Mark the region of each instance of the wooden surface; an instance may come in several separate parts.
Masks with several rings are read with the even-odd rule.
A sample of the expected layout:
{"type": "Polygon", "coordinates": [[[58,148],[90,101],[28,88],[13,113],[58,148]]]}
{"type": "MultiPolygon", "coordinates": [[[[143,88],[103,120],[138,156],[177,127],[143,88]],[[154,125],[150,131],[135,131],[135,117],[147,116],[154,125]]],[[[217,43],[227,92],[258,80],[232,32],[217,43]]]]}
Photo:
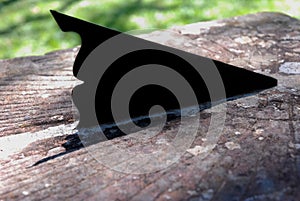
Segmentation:
{"type": "MultiPolygon", "coordinates": [[[[204,158],[197,148],[203,148],[204,134],[207,130],[213,110],[204,110],[201,114],[202,126],[192,146],[176,163],[161,171],[144,174],[131,174],[115,171],[106,165],[98,162],[81,143],[76,131],[76,109],[72,106],[71,89],[79,83],[72,75],[72,65],[79,48],[59,51],[40,56],[10,59],[0,61],[0,195],[0,200],[172,200],[299,200],[300,194],[300,21],[279,13],[260,13],[220,21],[204,22],[168,29],[168,31],[156,32],[141,37],[190,52],[215,59],[274,77],[278,79],[278,86],[249,97],[228,102],[225,125],[215,147],[204,158]]],[[[123,147],[139,145],[129,136],[99,143],[90,147],[102,147],[101,153],[109,153],[108,149],[113,144],[123,147]]],[[[176,121],[168,123],[169,131],[165,129],[162,133],[172,132],[177,125],[176,121]]],[[[155,142],[149,142],[143,146],[155,146],[155,142]]]]}

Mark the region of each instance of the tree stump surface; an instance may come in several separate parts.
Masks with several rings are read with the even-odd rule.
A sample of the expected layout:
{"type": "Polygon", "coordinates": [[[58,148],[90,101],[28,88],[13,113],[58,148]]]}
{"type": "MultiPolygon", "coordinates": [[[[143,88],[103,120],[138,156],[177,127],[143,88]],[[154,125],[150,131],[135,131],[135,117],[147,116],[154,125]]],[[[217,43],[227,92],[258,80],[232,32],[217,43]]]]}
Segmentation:
{"type": "MultiPolygon", "coordinates": [[[[205,139],[202,134],[207,132],[213,108],[201,112],[201,127],[192,145],[182,156],[180,160],[163,170],[144,174],[132,174],[116,171],[101,163],[81,144],[76,132],[76,108],[72,105],[71,94],[72,88],[81,83],[72,75],[72,66],[79,47],[49,53],[44,55],[4,60],[0,61],[0,123],[0,200],[180,200],[243,200],[247,201],[260,200],[299,200],[300,194],[300,21],[279,13],[258,13],[218,21],[202,22],[171,28],[166,31],[157,31],[140,37],[257,72],[274,77],[278,80],[278,86],[251,96],[227,102],[226,120],[221,135],[212,150],[204,157],[200,149],[205,139]]],[[[138,144],[129,135],[90,146],[103,145],[101,152],[109,154],[109,147],[116,144],[121,147],[129,147],[138,144]]],[[[169,131],[165,130],[161,133],[168,132],[177,126],[176,120],[168,122],[169,131]]],[[[161,139],[160,144],[166,143],[161,139]]]]}

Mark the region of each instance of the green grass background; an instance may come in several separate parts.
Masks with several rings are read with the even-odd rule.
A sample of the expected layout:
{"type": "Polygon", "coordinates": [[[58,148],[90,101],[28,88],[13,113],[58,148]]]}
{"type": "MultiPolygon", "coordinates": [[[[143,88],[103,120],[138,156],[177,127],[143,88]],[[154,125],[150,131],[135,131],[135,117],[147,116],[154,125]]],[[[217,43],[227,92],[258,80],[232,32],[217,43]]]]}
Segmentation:
{"type": "Polygon", "coordinates": [[[53,50],[73,47],[80,44],[80,38],[75,34],[61,32],[49,12],[50,8],[79,18],[122,31],[128,31],[138,29],[157,28],[162,29],[177,25],[223,18],[262,11],[276,11],[285,13],[300,19],[300,0],[59,0],[0,0],[0,59],[31,55],[39,55],[53,50]]]}

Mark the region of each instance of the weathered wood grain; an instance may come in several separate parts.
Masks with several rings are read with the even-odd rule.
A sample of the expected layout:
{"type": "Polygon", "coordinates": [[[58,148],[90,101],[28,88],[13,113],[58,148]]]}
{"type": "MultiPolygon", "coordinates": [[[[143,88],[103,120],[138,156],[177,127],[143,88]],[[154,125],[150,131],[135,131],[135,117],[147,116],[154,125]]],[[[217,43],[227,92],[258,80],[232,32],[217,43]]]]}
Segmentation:
{"type": "MultiPolygon", "coordinates": [[[[213,109],[201,112],[201,128],[191,148],[174,164],[165,170],[144,174],[130,174],[115,171],[100,163],[82,146],[74,128],[76,111],[70,97],[72,88],[80,82],[72,76],[72,65],[78,48],[54,52],[41,56],[18,58],[0,61],[0,200],[127,200],[291,200],[299,199],[300,179],[300,21],[280,13],[259,13],[218,21],[202,22],[140,36],[147,39],[197,54],[219,60],[277,78],[279,82],[278,87],[265,91],[253,96],[229,102],[227,106],[227,115],[222,134],[213,150],[205,158],[196,150],[204,144],[203,134],[207,131],[213,109]]],[[[109,147],[113,144],[123,147],[137,147],[143,150],[148,147],[162,146],[168,139],[166,134],[175,132],[177,125],[176,120],[168,123],[167,129],[151,141],[145,142],[133,135],[99,143],[89,146],[103,154],[109,154],[109,147]],[[142,147],[138,147],[139,143],[144,143],[142,147]]]]}

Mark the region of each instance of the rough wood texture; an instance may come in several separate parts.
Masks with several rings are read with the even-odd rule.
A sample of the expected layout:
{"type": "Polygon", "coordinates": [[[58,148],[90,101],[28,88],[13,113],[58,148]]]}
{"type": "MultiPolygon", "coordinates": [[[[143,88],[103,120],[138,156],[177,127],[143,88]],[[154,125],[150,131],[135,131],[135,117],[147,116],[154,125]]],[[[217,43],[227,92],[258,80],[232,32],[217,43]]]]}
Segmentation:
{"type": "MultiPolygon", "coordinates": [[[[78,50],[77,48],[50,53],[43,56],[20,58],[0,61],[0,109],[0,166],[0,200],[86,200],[201,200],[298,200],[300,196],[300,48],[300,21],[279,13],[260,13],[220,21],[204,22],[173,28],[166,32],[155,32],[141,37],[194,53],[229,63],[254,71],[260,72],[278,79],[279,83],[278,87],[262,92],[254,96],[228,102],[225,126],[215,148],[204,158],[197,150],[204,141],[202,134],[206,132],[212,110],[202,111],[202,126],[191,148],[183,155],[179,161],[163,171],[145,174],[128,174],[115,171],[101,164],[90,155],[86,148],[81,147],[80,141],[76,135],[74,115],[76,111],[72,105],[70,96],[72,88],[79,83],[72,75],[72,64],[78,50]]],[[[103,153],[112,144],[125,147],[133,146],[135,141],[129,136],[95,144],[98,149],[101,143],[103,153]]],[[[169,123],[169,128],[176,128],[176,120],[169,123]]]]}

